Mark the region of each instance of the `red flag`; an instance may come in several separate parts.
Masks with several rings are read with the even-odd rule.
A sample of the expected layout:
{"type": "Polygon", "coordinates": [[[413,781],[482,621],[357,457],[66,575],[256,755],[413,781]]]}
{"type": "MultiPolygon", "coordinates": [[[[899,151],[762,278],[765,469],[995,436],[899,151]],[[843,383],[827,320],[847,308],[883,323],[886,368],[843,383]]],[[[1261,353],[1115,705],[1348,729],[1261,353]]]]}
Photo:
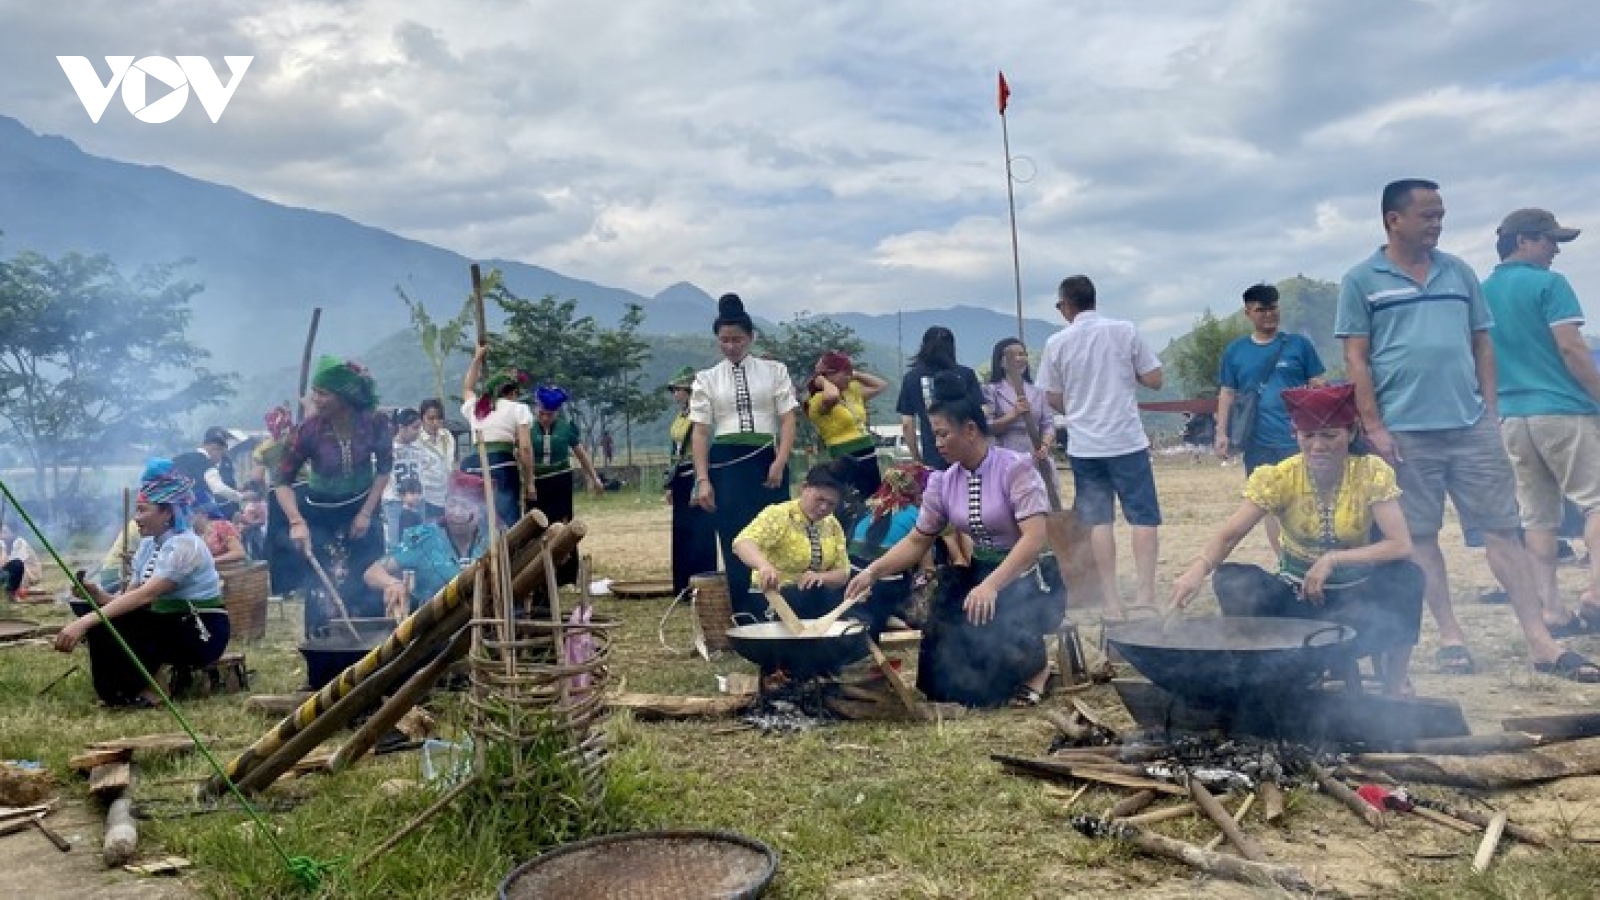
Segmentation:
{"type": "Polygon", "coordinates": [[[1008,101],[1011,91],[1002,70],[998,76],[998,109],[1001,116],[1005,115],[1007,109],[1008,101]]]}

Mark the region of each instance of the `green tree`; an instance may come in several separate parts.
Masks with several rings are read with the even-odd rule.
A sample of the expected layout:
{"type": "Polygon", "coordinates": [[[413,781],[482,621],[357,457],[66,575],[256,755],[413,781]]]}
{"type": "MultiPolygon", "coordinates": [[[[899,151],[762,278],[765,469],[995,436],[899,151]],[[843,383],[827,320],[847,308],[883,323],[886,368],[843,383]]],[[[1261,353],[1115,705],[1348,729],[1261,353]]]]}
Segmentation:
{"type": "Polygon", "coordinates": [[[1166,364],[1171,366],[1173,373],[1187,395],[1198,397],[1215,396],[1218,390],[1217,377],[1222,354],[1227,345],[1235,339],[1250,333],[1252,325],[1239,314],[1218,320],[1208,308],[1201,315],[1192,331],[1177,341],[1168,349],[1166,364]]]}
{"type": "Polygon", "coordinates": [[[632,465],[632,427],[634,422],[655,419],[667,410],[671,399],[657,386],[645,384],[644,368],[652,357],[651,345],[637,334],[644,320],[644,309],[636,304],[630,304],[616,330],[603,330],[598,334],[596,349],[599,372],[592,407],[591,428],[602,434],[610,430],[614,419],[622,419],[626,464],[632,465]]]}
{"type": "MultiPolygon", "coordinates": [[[[474,312],[471,294],[463,300],[461,308],[455,316],[442,323],[436,323],[422,302],[411,298],[398,284],[394,290],[408,309],[412,325],[423,351],[433,371],[434,396],[445,401],[444,371],[450,355],[467,348],[466,335],[474,325],[474,312]]],[[[484,285],[487,291],[500,276],[497,271],[490,274],[491,283],[484,285]]]]}
{"type": "Polygon", "coordinates": [[[180,418],[233,395],[235,375],[215,373],[202,366],[209,354],[184,336],[190,317],[189,300],[203,289],[198,284],[176,278],[177,265],[150,266],[126,278],[107,256],[70,253],[55,259],[26,250],[9,261],[0,262],[0,333],[6,337],[0,350],[0,443],[13,444],[36,477],[36,489],[52,515],[61,499],[76,494],[83,470],[114,457],[116,448],[170,444],[180,418]]]}

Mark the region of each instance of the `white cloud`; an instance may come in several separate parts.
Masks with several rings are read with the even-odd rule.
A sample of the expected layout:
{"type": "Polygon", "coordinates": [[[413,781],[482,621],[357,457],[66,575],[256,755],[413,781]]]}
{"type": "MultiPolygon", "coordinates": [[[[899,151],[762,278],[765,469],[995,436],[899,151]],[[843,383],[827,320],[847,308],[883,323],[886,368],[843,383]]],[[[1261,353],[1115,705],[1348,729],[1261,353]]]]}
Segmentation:
{"type": "MultiPolygon", "coordinates": [[[[737,2],[697,5],[644,0],[592,5],[496,0],[84,3],[52,5],[0,0],[0,112],[112,158],[160,164],[286,203],[323,209],[474,255],[510,257],[648,294],[678,280],[739,291],[775,319],[799,309],[877,310],[981,301],[1009,310],[1013,289],[994,75],[1003,66],[1011,83],[1010,141],[1034,176],[1016,189],[1027,310],[1048,317],[1054,283],[1074,271],[1095,276],[1115,313],[1141,320],[1158,340],[1185,328],[1204,307],[1231,308],[1244,284],[1298,273],[1332,279],[1378,244],[1377,195],[1384,180],[1414,173],[1441,179],[1451,211],[1445,244],[1484,270],[1492,263],[1492,227],[1509,208],[1542,204],[1600,237],[1600,59],[1582,23],[1593,13],[1583,0],[1548,0],[1537,14],[1486,0],[1364,0],[1312,4],[1259,0],[1209,0],[1138,7],[1119,2],[737,2]],[[68,88],[54,55],[255,54],[256,60],[219,126],[195,108],[159,129],[136,122],[116,104],[93,126],[68,88]]],[[[1559,260],[1584,298],[1600,298],[1600,255],[1578,242],[1559,260]]]]}

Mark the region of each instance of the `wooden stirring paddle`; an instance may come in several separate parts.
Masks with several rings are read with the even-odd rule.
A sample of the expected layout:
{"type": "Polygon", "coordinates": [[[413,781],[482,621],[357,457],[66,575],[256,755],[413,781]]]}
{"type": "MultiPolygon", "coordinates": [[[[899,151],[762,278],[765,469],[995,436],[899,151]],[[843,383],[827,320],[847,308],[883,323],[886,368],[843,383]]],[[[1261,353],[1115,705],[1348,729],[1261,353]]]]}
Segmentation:
{"type": "Polygon", "coordinates": [[[797,615],[778,590],[769,589],[764,591],[764,595],[785,626],[795,635],[806,635],[806,627],[804,623],[797,615]]]}
{"type": "Polygon", "coordinates": [[[847,597],[826,615],[811,622],[806,632],[807,636],[823,636],[827,635],[832,625],[853,605],[866,599],[868,595],[864,594],[853,597],[847,597]]]}

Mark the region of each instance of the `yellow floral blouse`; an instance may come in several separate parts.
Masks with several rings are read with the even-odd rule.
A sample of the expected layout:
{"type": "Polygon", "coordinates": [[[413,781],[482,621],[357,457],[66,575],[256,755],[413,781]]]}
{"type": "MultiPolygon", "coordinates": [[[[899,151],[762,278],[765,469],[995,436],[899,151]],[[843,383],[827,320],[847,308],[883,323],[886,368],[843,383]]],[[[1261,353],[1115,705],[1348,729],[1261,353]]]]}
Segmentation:
{"type": "MultiPolygon", "coordinates": [[[[1281,525],[1280,575],[1298,583],[1315,560],[1330,550],[1356,548],[1372,543],[1373,504],[1398,499],[1401,493],[1392,468],[1378,456],[1351,455],[1346,462],[1341,484],[1331,504],[1324,506],[1318,499],[1302,455],[1296,455],[1279,464],[1257,467],[1244,488],[1244,498],[1277,517],[1281,525]]],[[[1329,587],[1353,583],[1366,575],[1364,566],[1341,566],[1328,581],[1329,587]]]]}
{"type": "Polygon", "coordinates": [[[841,394],[840,400],[825,412],[821,411],[824,395],[820,393],[815,394],[807,401],[806,411],[824,444],[832,446],[859,439],[868,435],[866,406],[860,382],[852,380],[841,394]]]}
{"type": "Polygon", "coordinates": [[[807,571],[829,571],[844,567],[847,563],[845,534],[837,519],[830,515],[815,523],[820,553],[820,564],[813,565],[813,547],[806,528],[808,521],[800,509],[798,499],[768,506],[738,534],[736,541],[753,541],[785,579],[792,580],[807,571]]]}

